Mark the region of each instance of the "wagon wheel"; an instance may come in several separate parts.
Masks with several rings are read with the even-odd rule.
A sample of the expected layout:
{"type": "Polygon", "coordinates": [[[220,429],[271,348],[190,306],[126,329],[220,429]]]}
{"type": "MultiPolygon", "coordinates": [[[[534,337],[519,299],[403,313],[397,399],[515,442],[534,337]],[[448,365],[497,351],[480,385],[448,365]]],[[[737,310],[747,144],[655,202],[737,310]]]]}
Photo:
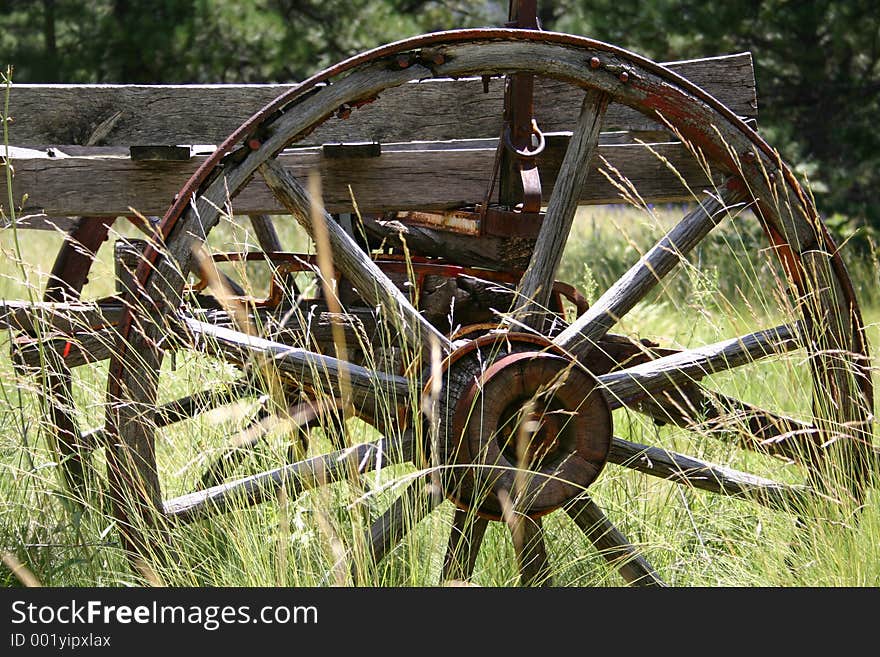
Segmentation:
{"type": "MultiPolygon", "coordinates": [[[[293,493],[341,480],[392,459],[410,461],[440,475],[432,481],[456,506],[444,576],[469,578],[488,522],[501,521],[510,527],[523,583],[547,583],[550,569],[541,518],[562,509],[630,583],[659,584],[663,579],[591,498],[588,487],[613,468],[634,469],[692,487],[792,510],[817,489],[859,503],[875,461],[870,435],[871,389],[862,321],[852,286],[836,248],[803,189],[766,143],[719,102],[665,68],[613,46],[570,35],[491,29],[439,33],[407,40],[362,54],[317,75],[276,100],[239,128],[187,184],[161,222],[162,244],[151,245],[137,271],[139,309],[125,312],[119,330],[124,339],[111,362],[107,429],[114,437],[110,472],[117,495],[117,513],[127,548],[142,555],[158,535],[148,527],[199,518],[267,499],[283,481],[293,493]],[[584,100],[519,291],[528,304],[516,304],[507,318],[518,328],[453,342],[422,317],[403,293],[276,160],[278,154],[343,108],[355,107],[391,87],[422,78],[506,75],[524,73],[564,80],[585,90],[584,100]],[[162,500],[155,459],[156,428],[137,410],[155,408],[163,353],[158,345],[171,334],[197,336],[196,349],[208,345],[234,362],[271,359],[275,367],[306,386],[328,381],[386,432],[386,440],[327,453],[265,473],[169,501],[162,500]],[[183,295],[187,273],[195,269],[195,251],[219,219],[223,206],[257,174],[310,235],[325,231],[334,262],[369,307],[404,337],[416,360],[407,377],[391,371],[378,371],[199,320],[183,295]],[[602,117],[609,101],[623,104],[668,125],[722,181],[708,194],[613,285],[561,332],[546,336],[536,329],[569,232],[588,164],[594,156],[602,117]],[[749,206],[784,266],[801,321],[757,330],[698,348],[670,351],[629,351],[631,361],[598,367],[609,331],[730,213],[749,206]],[[717,466],[655,446],[635,444],[612,434],[612,410],[625,407],[661,421],[722,428],[734,418],[751,434],[740,441],[743,449],[780,454],[801,462],[810,487],[794,486],[717,466]],[[814,391],[813,422],[803,422],[707,391],[699,379],[796,349],[808,358],[814,391]],[[433,410],[396,422],[422,397],[433,402],[433,410]]],[[[428,489],[414,485],[375,522],[368,536],[374,557],[379,560],[407,529],[404,508],[428,489]]]]}
{"type": "MultiPolygon", "coordinates": [[[[35,329],[16,335],[13,352],[17,363],[37,372],[41,378],[40,392],[54,451],[58,454],[60,472],[72,502],[82,504],[100,482],[90,478],[97,471],[92,471],[90,461],[92,451],[101,446],[105,435],[102,429],[83,432],[78,421],[73,389],[73,369],[107,358],[115,340],[115,330],[108,319],[118,314],[119,294],[95,301],[104,321],[94,322],[79,321],[75,312],[63,320],[71,328],[55,332],[49,324],[43,328],[43,333],[35,335],[35,329]]],[[[99,251],[109,239],[116,221],[113,217],[79,217],[59,248],[43,296],[43,301],[53,305],[80,301],[99,251]]],[[[253,386],[242,383],[215,395],[209,390],[164,404],[157,415],[159,427],[185,420],[215,408],[261,392],[253,386]]],[[[249,219],[259,246],[265,252],[283,251],[283,247],[270,217],[254,214],[249,219]]],[[[304,403],[297,407],[302,430],[307,430],[316,425],[319,418],[326,422],[334,420],[312,404],[304,403]]],[[[143,240],[126,240],[117,244],[116,259],[127,259],[116,264],[131,269],[137,266],[139,251],[133,245],[143,240]]],[[[205,473],[204,481],[211,481],[241,453],[234,451],[217,460],[205,473]]],[[[152,229],[138,216],[130,220],[147,235],[152,235],[152,229]]]]}

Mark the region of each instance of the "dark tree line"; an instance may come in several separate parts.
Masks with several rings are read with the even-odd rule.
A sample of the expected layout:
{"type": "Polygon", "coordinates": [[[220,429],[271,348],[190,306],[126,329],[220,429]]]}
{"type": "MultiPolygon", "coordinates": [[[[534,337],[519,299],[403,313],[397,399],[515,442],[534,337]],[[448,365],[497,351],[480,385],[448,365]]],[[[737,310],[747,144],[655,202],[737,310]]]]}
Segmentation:
{"type": "Polygon", "coordinates": [[[711,3],[700,0],[573,0],[554,3],[557,29],[579,31],[586,25],[591,36],[627,47],[661,61],[747,51],[753,53],[758,90],[760,130],[774,147],[806,176],[829,223],[846,234],[859,227],[880,230],[880,206],[875,195],[880,183],[880,13],[876,0],[741,0],[711,3]]]}
{"type": "MultiPolygon", "coordinates": [[[[699,0],[547,0],[537,3],[543,28],[583,34],[637,51],[659,61],[750,51],[754,54],[759,96],[759,127],[771,143],[808,178],[826,217],[841,230],[867,226],[880,230],[880,206],[873,197],[880,183],[880,19],[875,0],[744,0],[710,3],[699,0]]],[[[468,2],[461,0],[127,0],[0,0],[0,65],[13,64],[15,82],[182,83],[209,82],[284,82],[300,79],[347,56],[381,44],[423,32],[459,27],[498,25],[506,20],[507,0],[468,2]]]]}

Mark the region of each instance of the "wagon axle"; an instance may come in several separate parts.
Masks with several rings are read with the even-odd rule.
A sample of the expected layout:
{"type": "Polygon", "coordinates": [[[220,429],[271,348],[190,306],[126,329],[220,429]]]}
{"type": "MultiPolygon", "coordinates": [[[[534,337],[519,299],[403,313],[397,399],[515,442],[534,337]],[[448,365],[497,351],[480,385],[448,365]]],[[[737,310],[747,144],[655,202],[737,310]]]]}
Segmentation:
{"type": "Polygon", "coordinates": [[[451,354],[443,376],[445,386],[441,394],[443,411],[438,433],[428,452],[436,454],[444,475],[440,478],[447,496],[461,508],[476,510],[481,516],[498,520],[512,512],[538,517],[564,506],[594,482],[607,460],[612,438],[612,415],[594,377],[579,364],[553,352],[551,343],[535,336],[514,334],[490,335],[472,341],[451,354]]]}

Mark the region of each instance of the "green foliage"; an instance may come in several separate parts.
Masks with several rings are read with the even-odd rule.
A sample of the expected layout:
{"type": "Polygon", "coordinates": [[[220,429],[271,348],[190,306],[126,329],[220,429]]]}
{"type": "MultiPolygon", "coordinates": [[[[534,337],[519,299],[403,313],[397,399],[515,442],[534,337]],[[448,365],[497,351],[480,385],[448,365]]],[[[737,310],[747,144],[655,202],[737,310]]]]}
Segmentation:
{"type": "Polygon", "coordinates": [[[696,0],[654,0],[649,4],[636,0],[564,0],[555,4],[553,29],[587,35],[646,54],[660,62],[746,51],[753,54],[758,88],[760,130],[771,145],[809,181],[820,209],[826,216],[842,215],[834,225],[845,235],[861,227],[880,228],[880,209],[873,195],[880,181],[880,136],[876,126],[880,113],[880,16],[874,2],[864,0],[800,2],[796,0],[742,0],[738,2],[707,3],[696,0]]]}
{"type": "MultiPolygon", "coordinates": [[[[743,0],[731,3],[707,3],[696,0],[589,0],[540,1],[539,13],[543,28],[587,35],[640,52],[659,61],[750,51],[755,56],[762,135],[810,182],[822,213],[836,218],[834,228],[844,236],[880,228],[880,209],[871,194],[880,182],[880,136],[875,125],[880,112],[880,15],[870,0],[796,2],[792,0],[743,0]]],[[[452,28],[504,24],[508,3],[498,0],[474,3],[457,0],[261,0],[245,3],[228,0],[155,0],[147,3],[128,0],[0,0],[0,64],[14,64],[16,82],[180,83],[285,82],[300,80],[332,63],[372,47],[421,33],[452,28]]]]}
{"type": "Polygon", "coordinates": [[[0,61],[15,65],[17,83],[44,83],[49,82],[146,83],[286,82],[299,80],[339,60],[385,43],[425,32],[458,27],[498,24],[504,17],[496,3],[483,3],[475,8],[470,3],[415,0],[388,0],[381,2],[362,0],[262,0],[244,3],[227,0],[160,0],[146,3],[127,0],[0,0],[0,61]]]}

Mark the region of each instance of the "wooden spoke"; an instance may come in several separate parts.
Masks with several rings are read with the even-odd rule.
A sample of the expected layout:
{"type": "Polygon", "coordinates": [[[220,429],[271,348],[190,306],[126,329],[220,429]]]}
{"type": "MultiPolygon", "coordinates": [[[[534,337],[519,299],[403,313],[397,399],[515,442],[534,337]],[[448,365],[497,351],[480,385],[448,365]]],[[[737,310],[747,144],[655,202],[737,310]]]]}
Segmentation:
{"type": "MultiPolygon", "coordinates": [[[[249,218],[259,245],[261,250],[265,253],[276,253],[284,251],[283,246],[276,230],[271,216],[266,214],[250,214],[249,218]]],[[[295,297],[300,296],[300,291],[294,282],[291,275],[286,283],[290,286],[290,293],[295,297]]]]}
{"type": "Polygon", "coordinates": [[[617,408],[640,396],[650,395],[669,388],[674,388],[697,381],[710,374],[724,371],[753,362],[766,357],[787,352],[802,347],[800,324],[780,326],[712,344],[704,347],[686,350],[622,370],[597,377],[612,408],[617,408]]]}
{"type": "Polygon", "coordinates": [[[805,486],[791,486],[659,448],[635,443],[614,436],[608,461],[651,475],[714,493],[753,500],[772,508],[789,511],[800,508],[815,492],[805,486]]]}
{"type": "Polygon", "coordinates": [[[283,247],[274,225],[272,219],[269,215],[261,214],[251,214],[249,218],[259,245],[261,249],[264,253],[274,253],[283,251],[283,247]]]}
{"type": "Polygon", "coordinates": [[[379,563],[395,545],[403,539],[406,533],[434,510],[442,499],[432,493],[432,486],[424,478],[407,484],[400,496],[395,499],[384,513],[373,522],[366,538],[368,547],[375,563],[379,563]]]}
{"type": "Polygon", "coordinates": [[[283,484],[291,497],[313,488],[334,483],[384,465],[411,460],[413,447],[413,434],[409,432],[398,438],[370,443],[364,443],[311,458],[266,472],[165,501],[164,510],[168,517],[187,522],[261,503],[275,498],[275,493],[283,484]]]}
{"type": "Polygon", "coordinates": [[[261,407],[256,415],[247,425],[228,440],[229,447],[218,457],[213,460],[206,468],[200,480],[200,489],[210,488],[219,485],[247,455],[249,449],[257,445],[271,430],[278,422],[277,418],[270,416],[266,408],[261,407]]]}
{"type": "MultiPolygon", "coordinates": [[[[201,488],[209,488],[220,484],[229,474],[249,454],[249,449],[255,446],[278,425],[285,425],[290,435],[288,457],[291,462],[297,460],[295,455],[308,441],[308,433],[311,428],[321,425],[321,421],[332,421],[326,416],[315,402],[308,400],[292,405],[283,416],[271,414],[265,404],[260,407],[257,414],[247,426],[230,439],[228,448],[207,467],[201,479],[201,488]]],[[[336,443],[338,446],[342,439],[337,437],[336,443]]],[[[337,434],[342,430],[336,428],[337,434]]]]}
{"type": "Polygon", "coordinates": [[[733,201],[731,193],[725,193],[721,197],[709,196],[687,215],[618,280],[584,313],[553,340],[557,345],[577,355],[584,355],[590,351],[598,340],[659,283],[666,274],[726,216],[733,201]]]}
{"type": "Polygon", "coordinates": [[[359,406],[367,405],[371,402],[386,403],[389,399],[404,403],[409,393],[410,383],[407,378],[372,370],[328,356],[253,336],[234,330],[202,322],[188,317],[183,317],[186,328],[194,336],[205,337],[206,347],[216,349],[232,362],[242,364],[253,363],[255,359],[263,358],[301,384],[318,388],[332,386],[337,389],[343,376],[352,396],[352,402],[359,406]]]}
{"type": "Polygon", "coordinates": [[[223,283],[228,290],[228,292],[234,296],[241,297],[247,297],[248,295],[246,290],[235,280],[227,274],[223,272],[218,272],[223,283]]]}
{"type": "Polygon", "coordinates": [[[513,540],[514,549],[520,573],[521,586],[552,586],[551,569],[544,539],[543,523],[541,518],[533,518],[516,513],[513,518],[507,519],[513,540]]]}
{"type": "Polygon", "coordinates": [[[230,384],[217,388],[204,390],[163,404],[156,409],[155,422],[157,427],[163,427],[178,422],[186,420],[224,405],[230,404],[253,395],[258,394],[258,390],[252,381],[240,379],[230,384]]]}
{"type": "Polygon", "coordinates": [[[692,383],[627,403],[630,408],[647,415],[659,423],[672,423],[698,432],[721,437],[732,436],[745,447],[763,453],[771,454],[795,461],[804,462],[814,455],[821,438],[821,432],[811,424],[760,408],[692,383]]]}
{"type": "Polygon", "coordinates": [[[442,574],[442,581],[467,581],[472,577],[478,555],[489,521],[482,517],[478,516],[472,511],[466,511],[459,508],[455,508],[452,527],[445,556],[442,574]]]}
{"type": "MultiPolygon", "coordinates": [[[[356,289],[361,297],[370,305],[383,307],[386,320],[392,323],[399,322],[406,330],[419,350],[430,350],[431,341],[436,341],[444,353],[450,353],[452,346],[448,339],[428,322],[410,303],[404,294],[370,258],[332,217],[321,209],[332,251],[334,266],[340,270],[356,289]]],[[[260,166],[260,170],[267,184],[276,196],[314,239],[314,230],[309,219],[313,203],[319,203],[320,199],[312,199],[295,178],[291,175],[274,159],[260,166]]]]}
{"type": "Polygon", "coordinates": [[[565,510],[595,546],[603,558],[620,573],[627,583],[638,586],[665,586],[664,582],[650,564],[608,519],[603,512],[590,497],[584,495],[574,500],[565,510]]]}
{"type": "MultiPolygon", "coordinates": [[[[154,428],[161,428],[177,422],[181,422],[224,405],[230,404],[257,393],[257,390],[252,382],[241,379],[230,384],[213,389],[207,389],[163,404],[156,409],[153,421],[154,428]]],[[[96,448],[105,443],[106,432],[104,427],[100,427],[82,434],[81,442],[91,448],[96,448]]]]}
{"type": "Polygon", "coordinates": [[[609,98],[606,94],[596,90],[590,90],[585,93],[578,120],[561,165],[529,265],[520,283],[518,304],[515,314],[518,320],[535,329],[540,329],[549,301],[551,290],[578,205],[579,200],[599,139],[599,135],[609,98]]]}
{"type": "Polygon", "coordinates": [[[42,370],[43,399],[49,419],[55,429],[54,433],[49,431],[49,438],[59,455],[66,486],[77,501],[86,500],[89,493],[89,484],[95,483],[88,480],[88,443],[82,440],[75,416],[75,405],[70,383],[71,372],[58,354],[48,350],[45,355],[46,361],[45,366],[42,370]]]}

